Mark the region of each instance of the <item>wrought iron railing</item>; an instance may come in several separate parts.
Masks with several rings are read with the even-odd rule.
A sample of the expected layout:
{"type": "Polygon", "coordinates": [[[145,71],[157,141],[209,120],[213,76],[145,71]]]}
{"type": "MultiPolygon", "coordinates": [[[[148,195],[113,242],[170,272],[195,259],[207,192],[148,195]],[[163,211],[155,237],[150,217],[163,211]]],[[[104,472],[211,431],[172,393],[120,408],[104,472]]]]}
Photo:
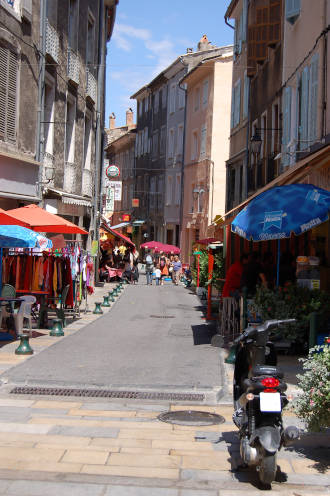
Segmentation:
{"type": "Polygon", "coordinates": [[[70,48],[68,50],[68,65],[67,72],[69,80],[70,80],[76,84],[79,85],[80,79],[80,68],[79,57],[77,53],[70,48]]]}
{"type": "Polygon", "coordinates": [[[76,193],[78,180],[77,182],[77,163],[67,162],[65,163],[64,176],[64,182],[63,187],[64,191],[68,192],[69,193],[76,193]]]}
{"type": "Polygon", "coordinates": [[[46,21],[46,42],[45,40],[46,48],[46,53],[51,56],[53,60],[57,63],[58,63],[59,59],[59,36],[55,28],[49,23],[48,18],[46,21]]]}
{"type": "Polygon", "coordinates": [[[95,103],[96,102],[97,94],[97,84],[96,79],[89,69],[87,69],[86,72],[86,96],[91,98],[90,99],[95,103]]]}
{"type": "Polygon", "coordinates": [[[82,193],[83,195],[91,197],[93,192],[93,177],[92,172],[88,169],[83,169],[82,178],[82,193]]]}

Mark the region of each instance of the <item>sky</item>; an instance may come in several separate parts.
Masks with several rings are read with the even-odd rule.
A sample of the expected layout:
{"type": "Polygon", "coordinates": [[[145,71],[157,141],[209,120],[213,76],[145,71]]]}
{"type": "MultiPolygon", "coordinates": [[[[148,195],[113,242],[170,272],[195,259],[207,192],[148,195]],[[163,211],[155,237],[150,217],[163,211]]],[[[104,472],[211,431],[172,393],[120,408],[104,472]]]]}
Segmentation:
{"type": "Polygon", "coordinates": [[[109,116],[113,111],[116,116],[116,126],[125,125],[126,111],[130,106],[134,111],[134,121],[136,120],[135,109],[135,101],[129,97],[151,80],[160,72],[169,65],[180,55],[186,53],[186,49],[192,47],[195,51],[199,40],[205,33],[212,45],[223,46],[232,44],[234,31],[224,23],[224,14],[231,0],[119,0],[113,34],[107,48],[106,85],[106,127],[108,127],[109,116]]]}

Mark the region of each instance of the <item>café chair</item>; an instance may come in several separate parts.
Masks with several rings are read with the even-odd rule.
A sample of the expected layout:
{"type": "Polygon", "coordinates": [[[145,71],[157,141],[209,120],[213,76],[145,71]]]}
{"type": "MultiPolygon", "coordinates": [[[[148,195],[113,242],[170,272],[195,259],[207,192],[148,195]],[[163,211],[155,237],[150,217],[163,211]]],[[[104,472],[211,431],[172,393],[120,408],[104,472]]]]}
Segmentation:
{"type": "Polygon", "coordinates": [[[13,314],[14,322],[15,322],[16,332],[19,337],[23,332],[24,324],[24,320],[27,320],[28,322],[30,337],[32,332],[32,315],[31,310],[34,303],[35,305],[36,299],[33,295],[26,295],[19,298],[21,301],[20,305],[16,313],[13,314]]]}

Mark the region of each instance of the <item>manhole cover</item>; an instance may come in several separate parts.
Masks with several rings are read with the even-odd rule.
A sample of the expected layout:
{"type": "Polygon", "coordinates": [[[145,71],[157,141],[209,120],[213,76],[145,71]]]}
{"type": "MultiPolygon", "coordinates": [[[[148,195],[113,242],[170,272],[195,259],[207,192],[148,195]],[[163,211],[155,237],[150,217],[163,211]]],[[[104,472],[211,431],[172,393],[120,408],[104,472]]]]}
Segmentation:
{"type": "Polygon", "coordinates": [[[204,426],[224,423],[225,421],[224,417],[213,413],[198,411],[189,410],[185,411],[179,411],[167,412],[159,415],[158,419],[164,422],[181,425],[189,425],[204,426]]]}
{"type": "Polygon", "coordinates": [[[163,319],[175,318],[175,316],[171,315],[150,315],[151,318],[165,318],[163,319]]]}

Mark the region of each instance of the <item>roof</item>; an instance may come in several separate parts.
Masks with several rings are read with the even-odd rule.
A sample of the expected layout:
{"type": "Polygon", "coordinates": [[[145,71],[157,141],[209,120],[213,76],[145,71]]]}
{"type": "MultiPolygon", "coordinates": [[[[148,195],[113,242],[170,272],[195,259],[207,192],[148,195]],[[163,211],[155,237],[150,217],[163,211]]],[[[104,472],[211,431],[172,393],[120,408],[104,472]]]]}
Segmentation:
{"type": "Polygon", "coordinates": [[[181,78],[180,83],[180,84],[187,79],[199,68],[203,65],[208,62],[216,61],[218,59],[225,60],[230,58],[233,54],[231,54],[231,56],[225,57],[224,58],[223,54],[217,54],[219,55],[209,57],[204,59],[186,74],[181,78]]]}
{"type": "Polygon", "coordinates": [[[225,18],[230,18],[231,16],[233,11],[237,5],[239,1],[240,0],[231,0],[231,1],[229,5],[225,14],[225,18]]]}

